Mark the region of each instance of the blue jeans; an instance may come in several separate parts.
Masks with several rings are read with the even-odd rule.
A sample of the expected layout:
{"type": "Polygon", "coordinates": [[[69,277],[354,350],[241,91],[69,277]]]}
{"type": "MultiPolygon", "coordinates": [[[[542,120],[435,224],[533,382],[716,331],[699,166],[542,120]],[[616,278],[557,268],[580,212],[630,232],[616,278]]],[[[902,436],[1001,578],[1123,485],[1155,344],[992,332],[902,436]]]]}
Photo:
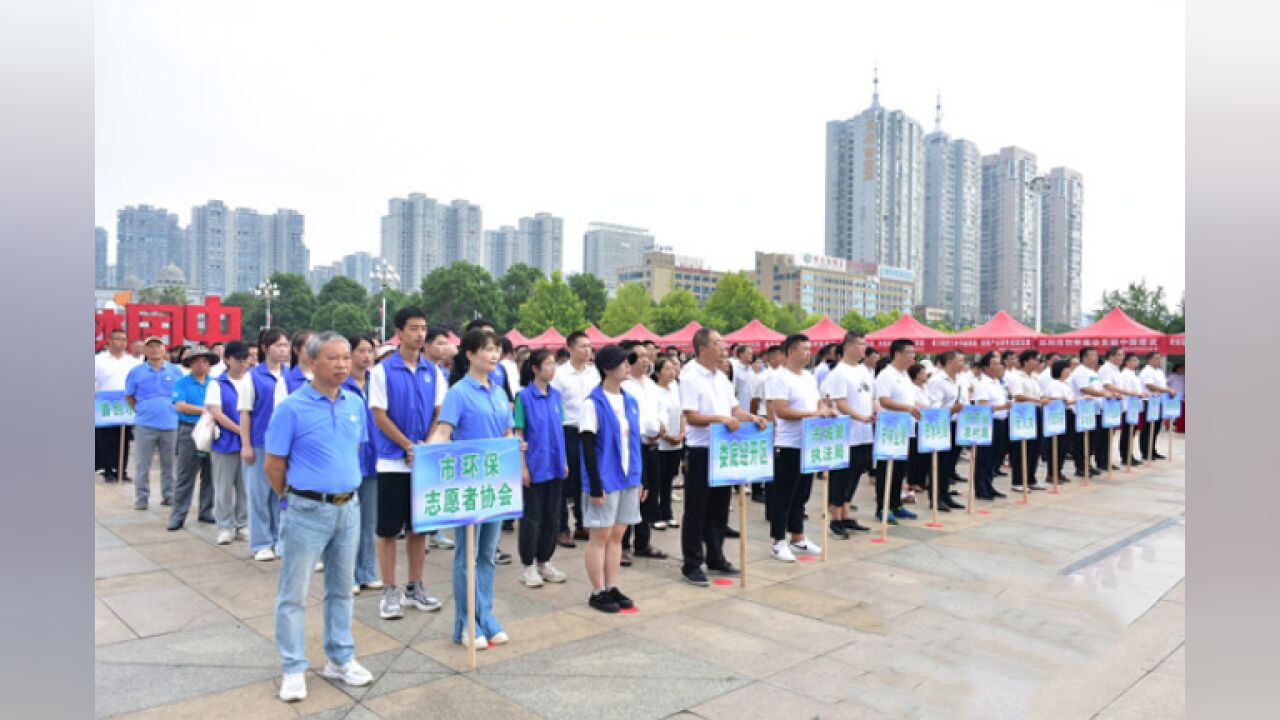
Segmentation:
{"type": "Polygon", "coordinates": [[[275,615],[276,639],[284,673],[305,672],[308,667],[305,651],[305,604],[316,561],[324,561],[324,646],[327,657],[336,665],[344,665],[354,657],[354,642],[350,632],[353,606],[352,589],[360,526],[360,504],[357,498],[342,506],[289,495],[289,523],[282,529],[281,542],[284,550],[280,568],[275,615]]]}
{"type": "Polygon", "coordinates": [[[249,535],[250,553],[254,554],[263,549],[272,547],[278,543],[281,535],[280,500],[270,486],[264,469],[266,455],[264,447],[254,447],[255,461],[252,465],[244,465],[244,477],[249,509],[249,535]]]}
{"type": "Polygon", "coordinates": [[[460,642],[467,628],[467,590],[466,553],[473,552],[475,559],[476,598],[476,633],[487,638],[502,632],[502,627],[493,613],[494,580],[496,567],[494,562],[501,526],[500,521],[476,524],[475,531],[477,551],[468,548],[466,527],[458,527],[455,533],[456,543],[453,582],[455,601],[455,626],[453,637],[455,644],[460,642]]]}
{"type": "Polygon", "coordinates": [[[379,577],[377,565],[375,532],[377,515],[377,474],[364,477],[358,491],[361,509],[360,533],[355,568],[355,583],[363,585],[376,581],[379,577]]]}

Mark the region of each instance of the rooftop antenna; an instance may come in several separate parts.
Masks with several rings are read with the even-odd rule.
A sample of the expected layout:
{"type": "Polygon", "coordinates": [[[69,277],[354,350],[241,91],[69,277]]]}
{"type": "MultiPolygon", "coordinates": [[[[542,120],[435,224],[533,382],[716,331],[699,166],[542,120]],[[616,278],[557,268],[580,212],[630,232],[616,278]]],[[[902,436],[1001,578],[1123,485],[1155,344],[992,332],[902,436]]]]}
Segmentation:
{"type": "Polygon", "coordinates": [[[940,132],[940,128],[942,116],[940,94],[940,90],[939,90],[936,97],[935,116],[935,132],[940,132]]]}
{"type": "Polygon", "coordinates": [[[877,108],[880,106],[879,97],[879,92],[878,88],[879,84],[878,75],[878,64],[873,70],[873,103],[872,107],[877,108]]]}

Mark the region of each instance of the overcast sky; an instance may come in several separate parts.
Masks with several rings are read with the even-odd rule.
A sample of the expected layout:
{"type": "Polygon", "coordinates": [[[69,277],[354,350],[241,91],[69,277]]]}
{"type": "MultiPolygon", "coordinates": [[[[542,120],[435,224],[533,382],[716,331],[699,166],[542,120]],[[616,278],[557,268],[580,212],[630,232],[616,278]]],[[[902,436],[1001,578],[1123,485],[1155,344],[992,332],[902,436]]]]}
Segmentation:
{"type": "Polygon", "coordinates": [[[537,3],[314,2],[115,0],[96,5],[96,221],[115,239],[117,209],[141,203],[164,207],[189,224],[191,207],[212,199],[265,211],[285,206],[303,212],[314,265],[360,250],[378,253],[380,220],[389,198],[419,191],[444,201],[462,197],[482,207],[486,229],[544,210],[565,218],[565,270],[581,270],[583,232],[592,220],[644,226],[681,254],[702,256],[716,269],[748,269],[757,250],[824,251],[825,122],[854,116],[870,104],[872,66],[879,65],[883,106],[904,110],[931,131],[935,93],[941,89],[945,131],[974,141],[985,154],[1013,144],[1036,153],[1041,170],[1063,164],[1084,173],[1084,306],[1091,311],[1101,292],[1144,276],[1178,299],[1184,285],[1184,11],[1178,2],[958,3],[541,2],[537,3]]]}

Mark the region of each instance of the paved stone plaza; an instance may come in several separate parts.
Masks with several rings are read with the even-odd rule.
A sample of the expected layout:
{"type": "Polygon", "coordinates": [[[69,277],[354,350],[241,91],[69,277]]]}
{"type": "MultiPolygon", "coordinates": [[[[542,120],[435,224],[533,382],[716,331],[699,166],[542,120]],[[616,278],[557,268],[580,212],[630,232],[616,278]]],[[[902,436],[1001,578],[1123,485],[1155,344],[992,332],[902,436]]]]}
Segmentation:
{"type": "MultiPolygon", "coordinates": [[[[309,698],[288,706],[275,698],[281,672],[272,634],[277,564],[251,562],[244,541],[217,547],[214,526],[197,523],[193,510],[183,531],[167,533],[156,475],[150,512],[132,510],[133,486],[95,483],[96,715],[135,718],[503,718],[845,718],[1176,718],[1184,715],[1184,468],[1182,437],[1174,441],[1174,459],[1082,487],[1076,477],[1057,497],[1038,491],[1026,507],[1009,499],[978,505],[992,514],[943,514],[943,529],[926,529],[927,503],[912,506],[922,517],[892,529],[888,545],[872,544],[864,534],[845,541],[828,537],[829,561],[785,565],[770,558],[761,504],[748,503],[749,586],[691,587],[680,579],[678,560],[642,561],[623,571],[622,588],[638,602],[639,614],[606,616],[587,607],[582,552],[558,547],[554,563],[571,576],[567,584],[528,589],[517,581],[520,565],[498,566],[496,612],[512,638],[509,645],[479,653],[480,670],[468,673],[465,650],[452,644],[451,551],[433,550],[427,557],[427,589],[446,603],[431,615],[407,607],[404,620],[380,620],[376,590],[356,598],[353,628],[358,658],[375,676],[374,684],[355,690],[308,673],[309,698]]],[[[308,652],[313,668],[323,665],[318,576],[308,611],[308,652]]],[[[875,489],[865,478],[858,491],[859,519],[867,521],[875,489]]],[[[678,529],[654,533],[654,545],[678,556],[678,529]]],[[[822,508],[816,496],[809,511],[815,541],[822,508]]],[[[502,549],[515,552],[515,535],[503,534],[502,549]]],[[[729,540],[726,554],[737,563],[737,541],[729,540]]]]}

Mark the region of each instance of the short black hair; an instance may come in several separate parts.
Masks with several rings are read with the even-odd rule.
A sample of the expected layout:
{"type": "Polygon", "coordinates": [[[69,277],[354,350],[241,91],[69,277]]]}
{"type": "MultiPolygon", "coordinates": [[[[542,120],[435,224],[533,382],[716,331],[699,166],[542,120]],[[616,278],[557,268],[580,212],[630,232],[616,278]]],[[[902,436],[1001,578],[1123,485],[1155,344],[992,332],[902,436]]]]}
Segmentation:
{"type": "Polygon", "coordinates": [[[992,363],[1000,361],[1000,357],[996,352],[992,351],[993,352],[988,352],[981,356],[979,363],[979,367],[985,370],[991,367],[992,363]]]}
{"type": "Polygon", "coordinates": [[[1007,349],[1001,352],[1000,357],[1002,363],[1012,356],[1017,357],[1017,352],[1011,349],[1007,349]]]}
{"type": "Polygon", "coordinates": [[[1130,359],[1136,359],[1139,357],[1137,353],[1131,352],[1125,352],[1123,359],[1122,364],[1127,364],[1130,359]]]}
{"type": "Polygon", "coordinates": [[[716,331],[710,328],[704,327],[696,331],[693,337],[693,349],[696,356],[703,348],[709,347],[712,343],[711,338],[716,331]]]}
{"type": "Polygon", "coordinates": [[[566,338],[566,347],[572,347],[580,339],[589,337],[582,331],[574,331],[566,338]]]}
{"type": "Polygon", "coordinates": [[[367,342],[371,348],[375,348],[374,336],[371,334],[354,334],[346,338],[353,352],[358,347],[361,342],[367,342]]]}
{"type": "Polygon", "coordinates": [[[1090,352],[1097,352],[1096,348],[1092,346],[1083,346],[1078,352],[1078,357],[1081,362],[1085,359],[1090,352]]]}
{"type": "Polygon", "coordinates": [[[127,333],[121,328],[114,328],[108,334],[108,338],[117,334],[126,335],[127,338],[127,333]]]}
{"type": "Polygon", "coordinates": [[[242,341],[238,340],[234,340],[225,344],[224,351],[224,356],[234,359],[246,359],[249,355],[250,351],[248,345],[242,341]]]}
{"type": "Polygon", "coordinates": [[[1054,379],[1061,380],[1063,376],[1070,368],[1070,360],[1061,360],[1055,361],[1052,366],[1051,375],[1054,379]]]}
{"type": "Polygon", "coordinates": [[[394,327],[398,330],[403,330],[409,320],[414,319],[421,319],[425,322],[428,318],[423,310],[415,306],[410,305],[400,309],[394,316],[394,327]]]}
{"type": "Polygon", "coordinates": [[[883,354],[878,349],[873,346],[869,345],[868,346],[864,356],[864,360],[867,358],[883,354]]]}
{"type": "Polygon", "coordinates": [[[288,337],[284,331],[278,328],[265,328],[259,334],[257,344],[261,353],[261,357],[265,359],[268,348],[283,338],[286,339],[288,337]]]}
{"type": "Polygon", "coordinates": [[[749,345],[743,344],[739,344],[735,346],[733,353],[735,357],[741,357],[744,351],[751,351],[752,349],[749,345]]]}
{"type": "Polygon", "coordinates": [[[1158,351],[1154,351],[1147,354],[1144,359],[1144,362],[1150,362],[1151,359],[1156,358],[1163,355],[1158,351]]]}
{"type": "Polygon", "coordinates": [[[844,336],[841,345],[847,346],[854,343],[865,336],[861,333],[852,331],[848,331],[844,336]]]}
{"type": "Polygon", "coordinates": [[[909,379],[914,383],[920,373],[925,370],[925,366],[921,363],[916,362],[908,367],[907,371],[909,379]]]}
{"type": "Polygon", "coordinates": [[[766,355],[771,354],[777,352],[782,352],[782,348],[781,345],[773,345],[768,347],[766,351],[766,355]]]}
{"type": "Polygon", "coordinates": [[[442,336],[448,337],[450,331],[448,327],[439,324],[428,325],[424,342],[429,343],[433,342],[435,338],[442,336]]]}
{"type": "Polygon", "coordinates": [[[566,347],[560,347],[556,352],[556,360],[558,364],[566,361],[570,358],[570,353],[566,347]]]}
{"type": "Polygon", "coordinates": [[[1037,359],[1040,355],[1039,351],[1033,348],[1030,348],[1023,351],[1019,355],[1019,361],[1022,365],[1031,360],[1037,359]]]}
{"type": "Polygon", "coordinates": [[[492,322],[482,317],[471,320],[465,327],[465,331],[469,332],[469,331],[477,329],[483,329],[487,328],[496,331],[496,325],[492,322]]]}
{"type": "Polygon", "coordinates": [[[888,357],[891,363],[895,359],[897,355],[905,351],[908,346],[914,348],[914,343],[912,340],[905,338],[900,338],[893,341],[890,346],[888,357]]]}
{"type": "Polygon", "coordinates": [[[1116,345],[1108,347],[1104,355],[1104,359],[1109,360],[1116,355],[1123,352],[1123,347],[1116,345]]]}
{"type": "Polygon", "coordinates": [[[948,350],[939,354],[935,358],[935,362],[938,367],[943,367],[958,355],[961,354],[956,350],[948,350]]]}
{"type": "Polygon", "coordinates": [[[809,338],[802,333],[794,333],[786,337],[782,344],[784,355],[789,355],[791,349],[792,349],[801,343],[809,343],[809,338]]]}

